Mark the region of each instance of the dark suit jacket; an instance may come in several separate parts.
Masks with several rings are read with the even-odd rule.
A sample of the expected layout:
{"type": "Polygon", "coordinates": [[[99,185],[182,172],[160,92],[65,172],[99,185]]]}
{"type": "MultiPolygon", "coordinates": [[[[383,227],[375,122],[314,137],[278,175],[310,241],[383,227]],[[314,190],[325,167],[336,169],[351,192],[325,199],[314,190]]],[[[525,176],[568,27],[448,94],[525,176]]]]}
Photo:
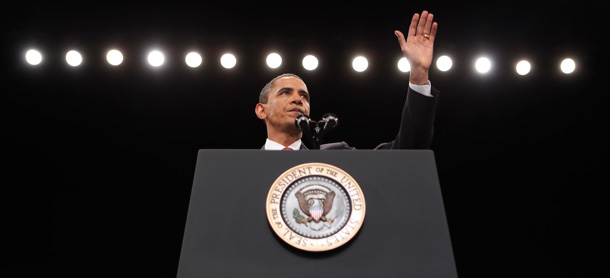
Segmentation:
{"type": "MultiPolygon", "coordinates": [[[[396,137],[393,141],[378,145],[374,150],[387,149],[429,149],[431,145],[433,137],[433,128],[436,106],[441,93],[432,86],[431,91],[432,97],[425,96],[419,93],[413,91],[409,88],[402,114],[401,121],[398,133],[396,137]]],[[[349,146],[346,142],[337,142],[320,145],[320,150],[354,150],[357,148],[349,146]]],[[[301,150],[309,150],[304,144],[301,144],[301,150]]]]}

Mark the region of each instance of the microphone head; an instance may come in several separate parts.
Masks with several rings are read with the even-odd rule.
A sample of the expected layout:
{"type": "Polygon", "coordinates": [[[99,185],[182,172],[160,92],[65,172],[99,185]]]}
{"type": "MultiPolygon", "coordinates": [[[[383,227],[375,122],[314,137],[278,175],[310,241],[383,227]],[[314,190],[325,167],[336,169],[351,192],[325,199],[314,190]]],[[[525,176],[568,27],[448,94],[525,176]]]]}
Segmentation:
{"type": "Polygon", "coordinates": [[[332,128],[336,127],[338,124],[338,118],[335,114],[329,113],[328,113],[323,116],[322,121],[324,121],[326,126],[330,126],[332,128]]]}
{"type": "Polygon", "coordinates": [[[302,131],[303,131],[304,127],[308,128],[309,126],[310,118],[306,115],[302,114],[298,116],[297,116],[295,120],[295,124],[298,129],[302,131]]]}
{"type": "Polygon", "coordinates": [[[339,118],[334,114],[332,113],[326,113],[322,118],[322,119],[326,119],[333,120],[333,119],[335,120],[339,118]]]}

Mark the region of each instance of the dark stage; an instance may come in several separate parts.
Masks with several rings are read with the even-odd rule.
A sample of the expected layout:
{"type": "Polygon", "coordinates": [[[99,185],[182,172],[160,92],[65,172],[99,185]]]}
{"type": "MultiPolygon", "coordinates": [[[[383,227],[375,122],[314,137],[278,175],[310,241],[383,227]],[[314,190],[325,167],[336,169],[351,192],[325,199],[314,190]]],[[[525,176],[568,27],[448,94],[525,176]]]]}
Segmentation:
{"type": "Polygon", "coordinates": [[[412,15],[425,9],[433,13],[439,25],[434,57],[447,54],[455,59],[451,71],[430,70],[431,84],[442,92],[437,110],[433,145],[459,277],[587,277],[602,261],[591,252],[599,247],[602,203],[606,199],[600,188],[607,183],[608,155],[607,115],[608,95],[601,69],[601,2],[571,1],[512,1],[403,3],[295,4],[223,5],[200,2],[149,1],[141,5],[113,1],[64,4],[17,3],[3,19],[4,34],[3,69],[2,112],[3,179],[5,207],[9,265],[18,278],[51,275],[59,277],[176,277],[178,262],[198,149],[260,149],[266,138],[265,125],[253,114],[260,90],[271,78],[283,72],[293,72],[303,77],[311,93],[312,118],[318,119],[330,111],[340,117],[340,124],[325,141],[344,141],[359,149],[370,149],[395,137],[408,83],[408,73],[399,72],[394,64],[402,55],[393,30],[406,32],[412,15]],[[166,64],[157,69],[145,64],[145,52],[156,46],[167,52],[166,64]],[[479,76],[471,67],[476,56],[485,54],[494,59],[492,72],[479,76]],[[26,65],[22,56],[29,47],[39,48],[46,56],[39,66],[26,65]],[[125,56],[124,64],[112,68],[103,58],[110,47],[120,48],[125,56]],[[63,61],[66,50],[78,48],[85,57],[82,65],[73,69],[63,61]],[[185,67],[183,57],[189,49],[199,50],[204,58],[201,68],[185,67]],[[274,50],[285,58],[280,69],[268,69],[264,63],[264,56],[274,50]],[[303,70],[299,60],[309,52],[320,58],[320,67],[314,71],[303,70]],[[217,59],[227,50],[239,57],[234,69],[221,68],[217,59]],[[369,70],[358,74],[349,64],[356,54],[369,58],[369,70]],[[513,64],[524,57],[534,63],[530,75],[516,75],[513,64]],[[559,72],[559,63],[563,57],[573,57],[577,65],[572,75],[559,72]]]}

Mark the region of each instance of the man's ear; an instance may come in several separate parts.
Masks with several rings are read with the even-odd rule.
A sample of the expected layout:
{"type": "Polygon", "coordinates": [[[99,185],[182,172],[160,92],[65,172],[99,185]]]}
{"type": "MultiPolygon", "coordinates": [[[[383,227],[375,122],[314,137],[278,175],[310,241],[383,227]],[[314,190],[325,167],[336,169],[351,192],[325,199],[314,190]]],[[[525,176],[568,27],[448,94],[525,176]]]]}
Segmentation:
{"type": "Polygon", "coordinates": [[[261,103],[258,103],[255,108],[255,114],[256,114],[258,118],[265,120],[267,115],[266,114],[266,105],[261,103]]]}

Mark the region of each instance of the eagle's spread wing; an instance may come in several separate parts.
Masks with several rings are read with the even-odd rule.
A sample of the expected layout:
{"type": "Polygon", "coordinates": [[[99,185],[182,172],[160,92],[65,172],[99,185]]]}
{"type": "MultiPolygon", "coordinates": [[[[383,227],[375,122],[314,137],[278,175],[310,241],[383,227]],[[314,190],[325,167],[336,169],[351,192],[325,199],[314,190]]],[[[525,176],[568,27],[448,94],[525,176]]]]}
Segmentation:
{"type": "Polygon", "coordinates": [[[335,196],[335,192],[334,191],[327,195],[327,196],[324,201],[323,206],[323,215],[326,215],[332,209],[333,201],[335,196]]]}
{"type": "Polygon", "coordinates": [[[301,211],[307,215],[307,216],[311,216],[309,212],[309,208],[307,202],[307,201],[301,192],[296,192],[295,195],[297,197],[301,211]]]}

